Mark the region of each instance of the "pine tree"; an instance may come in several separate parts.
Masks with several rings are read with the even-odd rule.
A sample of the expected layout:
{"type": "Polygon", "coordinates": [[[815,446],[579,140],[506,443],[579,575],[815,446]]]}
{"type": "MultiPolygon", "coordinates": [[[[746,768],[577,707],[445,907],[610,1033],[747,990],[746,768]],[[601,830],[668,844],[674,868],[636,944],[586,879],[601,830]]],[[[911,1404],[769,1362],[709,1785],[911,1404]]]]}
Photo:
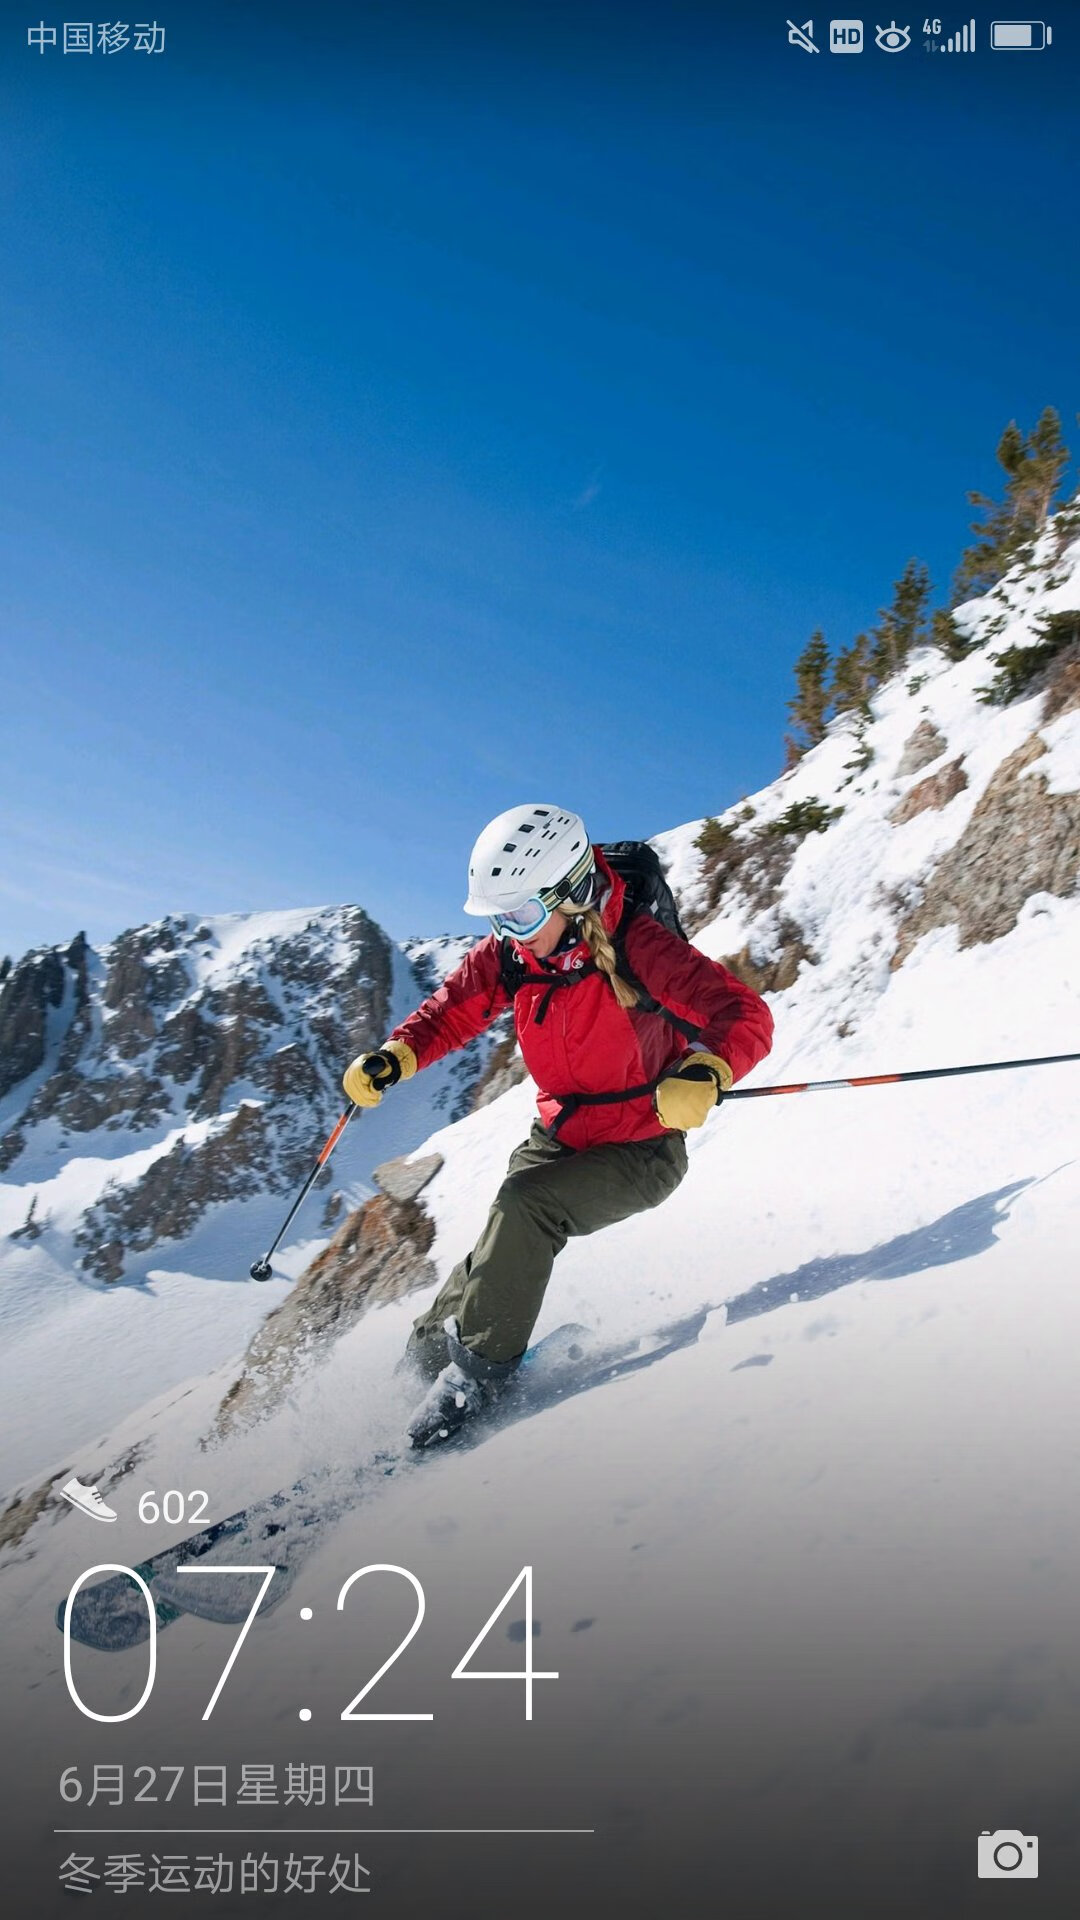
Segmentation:
{"type": "Polygon", "coordinates": [[[826,716],[830,702],[829,679],[830,658],[823,632],[816,630],[795,663],[796,697],[787,703],[793,726],[793,734],[786,737],[787,766],[795,765],[803,754],[824,739],[826,731],[826,716]]]}
{"type": "Polygon", "coordinates": [[[1028,456],[1021,495],[1017,502],[1016,515],[1022,537],[1033,539],[1038,537],[1057,497],[1070,457],[1068,449],[1063,442],[1060,418],[1055,409],[1048,407],[1043,412],[1028,441],[1027,452],[1028,456]]]}
{"type": "Polygon", "coordinates": [[[895,584],[893,610],[897,625],[897,633],[904,660],[926,639],[928,601],[931,593],[931,581],[927,566],[912,558],[906,566],[900,580],[895,584]]]}
{"type": "Polygon", "coordinates": [[[870,653],[870,638],[865,633],[858,635],[849,648],[839,651],[834,665],[832,685],[832,700],[837,714],[853,711],[869,715],[869,701],[873,686],[869,663],[870,653]]]}
{"type": "Polygon", "coordinates": [[[1053,507],[1070,455],[1062,439],[1060,418],[1054,407],[1045,408],[1031,434],[1025,440],[1015,421],[1009,423],[999,442],[996,457],[1005,475],[1004,498],[1000,503],[976,491],[968,494],[969,503],[983,515],[982,521],[971,524],[979,539],[966,550],[954,580],[953,604],[989,589],[1003,577],[1025,546],[1038,538],[1053,507]]]}
{"type": "Polygon", "coordinates": [[[911,558],[894,587],[893,599],[889,608],[882,610],[877,626],[872,631],[870,669],[876,684],[882,684],[903,667],[911,651],[925,638],[927,609],[931,586],[928,570],[921,562],[911,558]]]}
{"type": "Polygon", "coordinates": [[[938,646],[949,660],[958,661],[964,658],[977,643],[963,633],[950,612],[937,608],[933,614],[931,624],[931,642],[938,646]]]}

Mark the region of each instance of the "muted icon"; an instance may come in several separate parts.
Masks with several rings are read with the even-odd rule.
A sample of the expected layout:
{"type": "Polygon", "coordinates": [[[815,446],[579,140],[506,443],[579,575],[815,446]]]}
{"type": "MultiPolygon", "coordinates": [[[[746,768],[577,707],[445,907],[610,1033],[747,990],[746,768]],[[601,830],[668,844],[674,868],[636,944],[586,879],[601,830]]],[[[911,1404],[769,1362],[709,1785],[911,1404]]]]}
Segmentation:
{"type": "Polygon", "coordinates": [[[820,51],[813,39],[813,20],[809,19],[800,26],[788,19],[787,23],[789,44],[794,45],[809,53],[816,53],[820,51]]]}

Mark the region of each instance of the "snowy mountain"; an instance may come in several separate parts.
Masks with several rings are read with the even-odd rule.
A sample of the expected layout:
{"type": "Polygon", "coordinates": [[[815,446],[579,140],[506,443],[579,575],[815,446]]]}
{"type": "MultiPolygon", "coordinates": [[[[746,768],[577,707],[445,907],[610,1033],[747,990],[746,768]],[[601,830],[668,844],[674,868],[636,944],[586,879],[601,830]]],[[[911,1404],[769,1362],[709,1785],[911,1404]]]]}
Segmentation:
{"type": "MultiPolygon", "coordinates": [[[[284,1280],[257,1290],[245,1281],[252,1258],[271,1238],[343,1104],[340,1072],[356,1051],[377,1041],[460,957],[462,941],[444,938],[395,944],[359,907],[211,916],[178,915],[125,933],[99,952],[80,935],[67,947],[32,952],[8,969],[0,990],[0,1230],[0,1390],[5,1396],[5,1477],[23,1472],[49,1444],[67,1444],[135,1407],[155,1387],[225,1358],[282,1296],[284,1280]],[[43,1373],[61,1390],[60,1409],[43,1405],[36,1386],[43,1373]],[[117,1296],[107,1309],[98,1298],[104,1286],[117,1296]],[[71,1352],[72,1379],[57,1356],[71,1352]]],[[[296,1274],[344,1213],[373,1192],[372,1169],[418,1144],[438,1121],[469,1111],[500,1035],[493,1033],[352,1129],[308,1204],[300,1240],[277,1264],[282,1275],[296,1274]]]]}
{"type": "MultiPolygon", "coordinates": [[[[617,1898],[623,1913],[658,1914],[662,1884],[680,1912],[780,1913],[779,1887],[824,1889],[830,1914],[976,1912],[975,1836],[986,1827],[1040,1832],[1042,1913],[1080,1881],[1075,1723],[1080,1688],[1074,1616],[1080,1549],[1071,1519],[1080,1464],[1076,1402],[1077,1066],[729,1104],[690,1140],[689,1177],[665,1206],[565,1250],[536,1332],[578,1322],[636,1368],[599,1367],[582,1390],[468,1448],[356,1479],[366,1460],[397,1445],[405,1408],[392,1368],[414,1316],[478,1232],[511,1148],[528,1128],[532,1088],[518,1083],[473,1112],[404,1110],[428,1075],[383,1101],[364,1160],[404,1149],[419,1166],[415,1183],[363,1199],[326,1245],[290,1248],[291,1294],[209,1282],[210,1224],[187,1243],[182,1353],[190,1377],[108,1427],[81,1409],[63,1446],[26,1453],[3,1520],[9,1596],[21,1604],[8,1665],[38,1675],[58,1658],[51,1610],[95,1544],[56,1492],[71,1471],[93,1480],[121,1514],[108,1550],[132,1566],[185,1529],[139,1525],[134,1504],[144,1486],[207,1487],[217,1517],[306,1473],[328,1474],[342,1510],[308,1542],[302,1582],[322,1618],[348,1571],[375,1561],[416,1569],[436,1616],[419,1674],[381,1687],[437,1716],[425,1731],[364,1728],[363,1748],[386,1780],[378,1824],[575,1827],[608,1836],[567,1853],[531,1852],[520,1911],[548,1912],[572,1876],[576,1912],[617,1898]],[[538,1663],[561,1677],[538,1686],[537,1721],[521,1739],[489,1697],[517,1690],[443,1684],[497,1599],[525,1563],[535,1565],[538,1663]],[[718,1836],[708,1897],[686,1878],[708,1832],[718,1836]],[[222,1294],[240,1298],[231,1320],[217,1320],[222,1294]]],[[[776,1043],[750,1085],[1080,1051],[1080,644],[1062,647],[1003,705],[981,698],[1007,650],[1036,647],[1048,617],[1080,610],[1080,535],[1073,506],[995,591],[955,611],[970,650],[954,661],[931,647],[776,782],[725,812],[657,837],[700,948],[728,959],[770,995],[776,1043]]],[[[288,1605],[256,1627],[229,1683],[235,1726],[275,1726],[288,1749],[301,1698],[323,1728],[376,1662],[353,1653],[348,1686],[330,1628],[316,1638],[288,1605]]],[[[5,1122],[37,1157],[5,1200],[8,1232],[30,1201],[69,1232],[110,1215],[101,1158],[65,1183],[60,1129],[72,1112],[52,1096],[5,1122]]],[[[185,1616],[163,1641],[156,1719],[178,1757],[205,1737],[178,1689],[221,1670],[222,1629],[185,1616]]],[[[5,1254],[5,1314],[23,1376],[46,1384],[67,1366],[28,1330],[29,1302],[61,1287],[60,1272],[29,1268],[48,1236],[5,1254]]],[[[475,1912],[438,1854],[419,1843],[381,1855],[386,1911],[475,1912]]],[[[22,1075],[31,1104],[59,1071],[79,1011],[78,960],[67,957],[64,994],[45,984],[43,1063],[22,1075]]],[[[127,1168],[171,1154],[193,1071],[154,1115],[155,1144],[141,1146],[130,1105],[117,1140],[127,1168]]],[[[156,1256],[153,1313],[120,1325],[134,1374],[149,1387],[159,1310],[181,1281],[156,1256]]],[[[113,1712],[142,1686],[146,1655],[87,1656],[113,1712]]],[[[363,989],[401,1012],[417,982],[403,954],[363,989]]],[[[54,1746],[75,1752],[66,1698],[37,1704],[54,1746]]],[[[288,1045],[305,1045],[302,1018],[280,984],[270,993],[288,1045]]],[[[185,1109],[192,1150],[237,1123],[185,1109]]],[[[141,1021],[158,1035],[143,1075],[161,1077],[162,1027],[148,986],[141,1021]]],[[[357,966],[340,920],[317,922],[340,967],[357,966]]],[[[214,1202],[221,1230],[242,1211],[247,1251],[256,1201],[214,1202]]],[[[233,1100],[265,1101],[268,1082],[246,1063],[233,1100]]],[[[178,957],[160,941],[140,957],[151,982],[178,957]]],[[[193,935],[171,924],[195,995],[193,935]]],[[[108,1032],[103,985],[92,1016],[97,1046],[108,1032]]],[[[293,1168],[291,1137],[272,1166],[293,1168]]]]}

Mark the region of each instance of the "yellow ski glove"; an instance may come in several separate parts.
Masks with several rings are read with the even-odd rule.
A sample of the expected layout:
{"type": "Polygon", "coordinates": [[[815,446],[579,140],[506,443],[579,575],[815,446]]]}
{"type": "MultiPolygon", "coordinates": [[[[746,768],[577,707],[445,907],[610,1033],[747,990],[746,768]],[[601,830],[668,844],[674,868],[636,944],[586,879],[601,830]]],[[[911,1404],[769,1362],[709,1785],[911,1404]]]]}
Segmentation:
{"type": "Polygon", "coordinates": [[[655,1112],[664,1127],[674,1130],[685,1131],[702,1125],[713,1108],[734,1083],[732,1071],[726,1060],[707,1052],[694,1052],[686,1056],[671,1075],[660,1082],[654,1098],[655,1112]]]}
{"type": "Polygon", "coordinates": [[[401,1080],[411,1078],[417,1071],[417,1057],[406,1043],[390,1040],[381,1049],[361,1054],[350,1064],[343,1077],[344,1090],[349,1100],[362,1107],[374,1107],[380,1103],[384,1090],[401,1080]]]}

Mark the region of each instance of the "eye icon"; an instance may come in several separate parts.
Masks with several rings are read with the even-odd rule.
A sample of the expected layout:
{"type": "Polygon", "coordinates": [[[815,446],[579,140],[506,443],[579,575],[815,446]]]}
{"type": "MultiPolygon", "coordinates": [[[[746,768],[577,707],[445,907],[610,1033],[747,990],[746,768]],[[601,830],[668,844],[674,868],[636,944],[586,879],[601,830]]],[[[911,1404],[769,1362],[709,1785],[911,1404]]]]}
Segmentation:
{"type": "Polygon", "coordinates": [[[891,53],[902,51],[910,45],[911,36],[909,27],[900,28],[894,19],[888,27],[876,26],[876,44],[882,50],[891,53]]]}

